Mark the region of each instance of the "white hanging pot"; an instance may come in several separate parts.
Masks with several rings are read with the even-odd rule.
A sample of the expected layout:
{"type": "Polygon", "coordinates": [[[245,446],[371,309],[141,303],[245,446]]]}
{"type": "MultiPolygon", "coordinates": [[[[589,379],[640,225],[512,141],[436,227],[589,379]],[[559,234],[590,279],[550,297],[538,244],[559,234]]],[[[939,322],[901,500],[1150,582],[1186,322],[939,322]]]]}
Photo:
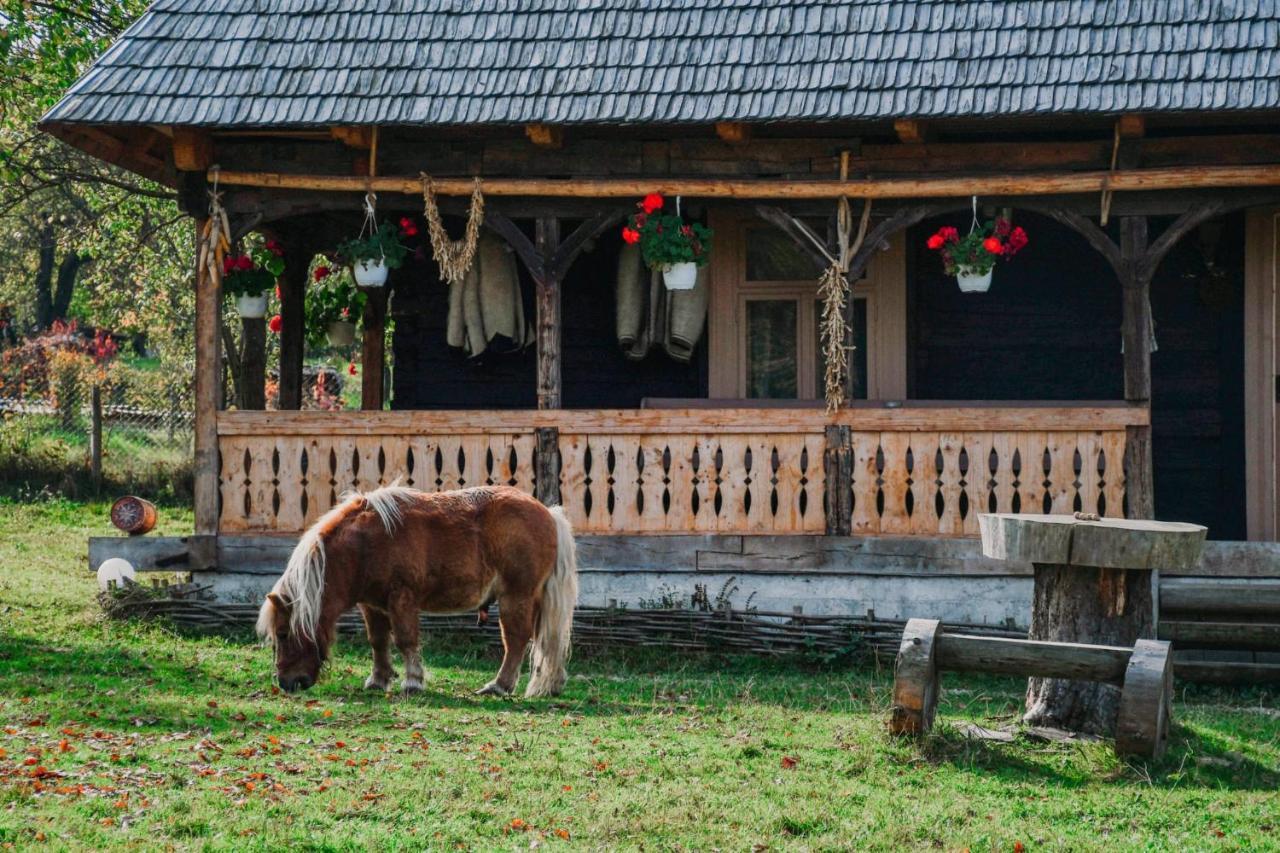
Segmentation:
{"type": "Polygon", "coordinates": [[[336,321],[327,325],[326,336],[330,345],[336,347],[350,346],[354,342],[355,330],[355,324],[348,321],[336,321]]]}
{"type": "Polygon", "coordinates": [[[364,287],[375,288],[384,286],[388,275],[388,268],[382,258],[375,260],[363,260],[354,263],[352,268],[354,277],[358,285],[364,287]]]}
{"type": "Polygon", "coordinates": [[[957,267],[956,276],[960,291],[967,293],[980,293],[989,291],[992,279],[993,270],[988,270],[984,273],[978,273],[967,267],[957,267]]]}
{"type": "Polygon", "coordinates": [[[665,285],[668,290],[690,290],[695,287],[697,276],[697,264],[693,262],[684,262],[664,266],[662,270],[665,285]]]}
{"type": "Polygon", "coordinates": [[[241,318],[250,319],[256,319],[265,317],[267,305],[267,294],[260,294],[255,296],[249,295],[238,295],[235,301],[237,312],[241,318]]]}

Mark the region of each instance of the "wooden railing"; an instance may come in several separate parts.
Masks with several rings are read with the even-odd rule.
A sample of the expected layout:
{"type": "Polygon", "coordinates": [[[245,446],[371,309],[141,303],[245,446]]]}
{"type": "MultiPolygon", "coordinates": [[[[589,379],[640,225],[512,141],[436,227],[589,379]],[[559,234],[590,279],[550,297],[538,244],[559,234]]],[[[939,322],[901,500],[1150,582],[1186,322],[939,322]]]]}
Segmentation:
{"type": "Polygon", "coordinates": [[[352,412],[348,413],[228,412],[219,414],[221,531],[294,532],[311,524],[349,490],[365,490],[396,482],[430,491],[503,483],[563,504],[579,533],[813,533],[976,535],[978,512],[1070,512],[1076,509],[1114,516],[1122,514],[1124,487],[1123,462],[1126,428],[1147,423],[1147,410],[1121,406],[942,406],[849,409],[833,417],[812,409],[703,409],[582,411],[352,412]],[[539,485],[539,470],[560,474],[539,485]]]}

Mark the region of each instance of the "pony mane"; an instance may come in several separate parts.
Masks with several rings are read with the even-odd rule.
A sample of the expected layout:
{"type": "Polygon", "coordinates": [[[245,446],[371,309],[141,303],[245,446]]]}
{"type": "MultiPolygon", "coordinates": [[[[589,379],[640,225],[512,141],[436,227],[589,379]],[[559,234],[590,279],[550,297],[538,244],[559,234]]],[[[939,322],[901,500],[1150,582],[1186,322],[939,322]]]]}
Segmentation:
{"type": "MultiPolygon", "coordinates": [[[[291,555],[284,572],[273,587],[272,592],[288,603],[290,608],[290,632],[309,638],[316,636],[324,590],[326,558],[322,536],[336,525],[341,518],[366,506],[377,514],[389,535],[402,520],[402,507],[418,493],[412,489],[393,484],[363,494],[354,492],[344,495],[341,501],[304,532],[291,555]]],[[[256,627],[259,637],[274,642],[275,607],[269,597],[261,607],[256,627]]]]}

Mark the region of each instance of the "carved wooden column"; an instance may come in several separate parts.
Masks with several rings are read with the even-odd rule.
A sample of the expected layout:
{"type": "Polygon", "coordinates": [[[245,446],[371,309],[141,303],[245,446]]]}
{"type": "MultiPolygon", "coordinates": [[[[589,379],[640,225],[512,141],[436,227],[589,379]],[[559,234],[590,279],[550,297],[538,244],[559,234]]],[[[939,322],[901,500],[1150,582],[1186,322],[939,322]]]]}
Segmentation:
{"type": "MultiPolygon", "coordinates": [[[[1120,225],[1120,247],[1122,299],[1122,333],[1125,400],[1151,409],[1151,359],[1153,322],[1151,314],[1150,287],[1154,266],[1149,268],[1145,262],[1148,254],[1148,230],[1146,217],[1130,216],[1122,219],[1120,225]]],[[[1146,519],[1154,518],[1153,465],[1150,424],[1143,426],[1130,426],[1127,431],[1124,465],[1128,517],[1146,519]]]]}
{"type": "MultiPolygon", "coordinates": [[[[216,418],[222,388],[221,345],[219,338],[221,289],[221,281],[209,277],[205,268],[197,264],[195,280],[195,364],[194,387],[195,406],[194,419],[194,527],[196,535],[211,535],[217,532],[219,511],[218,500],[219,461],[216,418]]],[[[195,221],[196,256],[199,257],[199,237],[206,220],[198,217],[195,221]]]]}
{"type": "Polygon", "coordinates": [[[540,275],[535,275],[536,301],[537,409],[560,409],[562,400],[561,343],[561,303],[560,280],[563,270],[556,269],[551,262],[554,254],[559,246],[559,221],[554,217],[540,217],[536,222],[536,250],[543,261],[540,275]]]}
{"type": "Polygon", "coordinates": [[[265,406],[265,364],[266,322],[264,318],[241,318],[242,325],[239,390],[239,408],[246,410],[263,410],[265,406]]]}

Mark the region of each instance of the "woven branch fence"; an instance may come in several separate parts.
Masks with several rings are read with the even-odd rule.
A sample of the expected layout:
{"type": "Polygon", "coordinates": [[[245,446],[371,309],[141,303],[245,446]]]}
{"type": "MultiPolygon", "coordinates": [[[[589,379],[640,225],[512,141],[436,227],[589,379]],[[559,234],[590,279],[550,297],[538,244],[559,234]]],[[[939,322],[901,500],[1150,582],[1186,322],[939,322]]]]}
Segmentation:
{"type": "MultiPolygon", "coordinates": [[[[859,655],[893,655],[897,652],[905,622],[872,617],[820,616],[762,611],[674,609],[626,609],[579,606],[574,613],[574,645],[582,647],[656,647],[694,651],[732,652],[776,656],[804,654],[837,657],[859,655]]],[[[254,624],[258,610],[257,605],[216,603],[194,599],[190,589],[170,588],[169,595],[136,586],[101,596],[105,611],[113,618],[164,619],[183,627],[205,630],[242,630],[254,624]]],[[[496,617],[480,625],[473,614],[457,616],[422,616],[421,625],[426,634],[479,638],[493,646],[502,646],[496,617]]],[[[1025,632],[1008,627],[949,623],[947,627],[987,636],[1025,638],[1025,632]]],[[[364,635],[363,621],[355,610],[341,616],[338,626],[339,633],[364,635]]]]}

